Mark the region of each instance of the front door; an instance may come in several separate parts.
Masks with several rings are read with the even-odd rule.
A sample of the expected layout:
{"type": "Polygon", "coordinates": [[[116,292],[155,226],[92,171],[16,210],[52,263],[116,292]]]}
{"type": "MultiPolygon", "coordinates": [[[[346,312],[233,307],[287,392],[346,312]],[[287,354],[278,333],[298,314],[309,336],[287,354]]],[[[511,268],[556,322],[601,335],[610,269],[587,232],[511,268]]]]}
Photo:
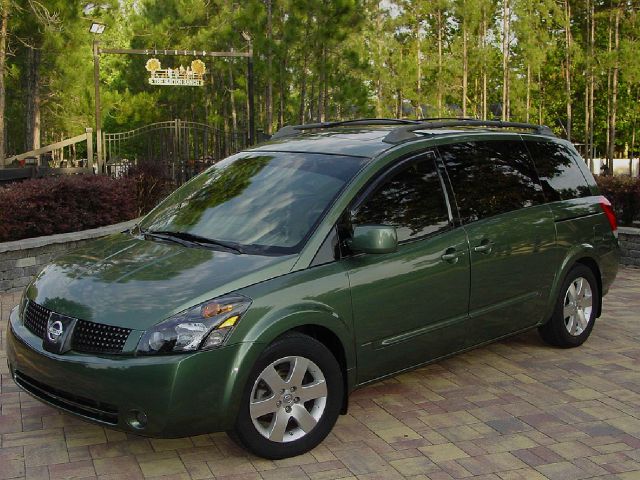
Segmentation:
{"type": "Polygon", "coordinates": [[[471,264],[471,287],[467,346],[476,345],[535,325],[542,320],[555,273],[555,226],[550,210],[544,203],[541,186],[525,146],[521,139],[468,142],[438,147],[452,185],[460,215],[469,239],[471,264]]]}
{"type": "Polygon", "coordinates": [[[394,225],[397,229],[399,242],[398,251],[388,254],[356,254],[342,260],[347,270],[351,287],[358,357],[358,382],[365,382],[433,359],[460,349],[464,342],[464,325],[467,315],[469,288],[469,261],[467,237],[463,229],[455,225],[444,193],[442,177],[436,166],[434,152],[428,152],[401,163],[388,172],[375,183],[355,206],[351,219],[352,224],[394,225]]]}

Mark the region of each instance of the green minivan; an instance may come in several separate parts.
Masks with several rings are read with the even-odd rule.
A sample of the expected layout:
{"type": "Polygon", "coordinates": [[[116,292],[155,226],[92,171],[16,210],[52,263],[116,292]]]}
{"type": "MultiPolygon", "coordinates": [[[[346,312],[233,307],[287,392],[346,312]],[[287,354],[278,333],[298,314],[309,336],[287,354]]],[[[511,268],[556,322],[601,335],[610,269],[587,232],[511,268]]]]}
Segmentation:
{"type": "Polygon", "coordinates": [[[363,385],[535,327],[546,342],[561,347],[575,347],[585,342],[601,312],[602,300],[616,276],[619,257],[615,215],[571,143],[554,137],[549,128],[527,124],[459,119],[394,120],[368,119],[285,127],[268,142],[222,160],[176,190],[130,230],[94,241],[51,262],[28,286],[19,305],[9,315],[8,366],[17,386],[44,402],[101,425],[147,436],[174,437],[225,431],[251,452],[272,459],[298,455],[320,444],[348,405],[348,393],[363,385]]]}

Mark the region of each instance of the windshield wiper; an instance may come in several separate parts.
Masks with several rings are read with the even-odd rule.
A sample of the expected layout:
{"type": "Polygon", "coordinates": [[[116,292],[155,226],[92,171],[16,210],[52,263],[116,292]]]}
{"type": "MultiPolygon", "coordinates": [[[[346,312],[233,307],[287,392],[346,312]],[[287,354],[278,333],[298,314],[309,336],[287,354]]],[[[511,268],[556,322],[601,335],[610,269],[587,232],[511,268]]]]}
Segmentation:
{"type": "Polygon", "coordinates": [[[144,235],[149,235],[164,239],[176,241],[178,243],[183,244],[196,244],[202,246],[218,246],[241,254],[245,253],[243,249],[236,244],[219,240],[212,239],[198,235],[186,232],[174,231],[165,231],[143,230],[140,232],[144,235]]]}

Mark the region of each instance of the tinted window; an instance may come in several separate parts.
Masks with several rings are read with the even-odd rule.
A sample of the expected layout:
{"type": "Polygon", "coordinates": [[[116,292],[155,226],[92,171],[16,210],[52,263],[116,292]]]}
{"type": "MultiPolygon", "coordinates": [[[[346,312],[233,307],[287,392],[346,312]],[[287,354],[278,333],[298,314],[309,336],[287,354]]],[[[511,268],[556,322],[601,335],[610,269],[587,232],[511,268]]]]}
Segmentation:
{"type": "Polygon", "coordinates": [[[332,201],[365,163],[367,159],[343,156],[301,153],[251,152],[237,154],[218,163],[178,189],[142,220],[141,227],[153,231],[184,232],[208,238],[242,245],[250,253],[292,253],[298,251],[332,201]]]}
{"type": "Polygon", "coordinates": [[[542,184],[545,195],[549,201],[555,201],[590,196],[591,193],[586,181],[576,162],[575,154],[570,149],[563,145],[551,142],[542,142],[526,141],[542,184]]]}
{"type": "Polygon", "coordinates": [[[466,223],[538,204],[543,203],[542,189],[523,141],[508,141],[492,141],[466,142],[438,147],[451,181],[462,220],[466,223]]]}
{"type": "Polygon", "coordinates": [[[393,225],[397,227],[399,241],[409,240],[431,234],[446,228],[450,225],[448,211],[443,193],[441,182],[435,167],[435,161],[431,158],[426,158],[411,163],[394,172],[378,186],[359,208],[352,219],[353,224],[393,225]]]}

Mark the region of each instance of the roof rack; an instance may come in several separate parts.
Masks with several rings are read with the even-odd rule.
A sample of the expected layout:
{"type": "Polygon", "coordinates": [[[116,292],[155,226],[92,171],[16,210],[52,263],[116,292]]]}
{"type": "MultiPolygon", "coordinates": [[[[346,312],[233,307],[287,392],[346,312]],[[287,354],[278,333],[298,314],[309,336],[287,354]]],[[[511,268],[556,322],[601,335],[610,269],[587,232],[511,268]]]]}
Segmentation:
{"type": "Polygon", "coordinates": [[[309,124],[293,125],[285,126],[279,129],[271,138],[272,140],[280,138],[298,135],[305,130],[331,128],[339,126],[352,125],[418,125],[422,122],[418,120],[399,119],[387,118],[363,118],[361,119],[357,119],[340,121],[313,123],[309,124]]]}
{"type": "Polygon", "coordinates": [[[407,119],[379,118],[367,118],[339,121],[285,126],[278,130],[271,138],[272,140],[299,135],[306,130],[333,128],[333,127],[355,125],[398,125],[384,137],[383,142],[393,144],[416,138],[420,135],[415,132],[419,130],[470,126],[477,127],[508,128],[526,130],[531,130],[538,135],[555,136],[550,128],[546,126],[526,123],[491,120],[484,120],[462,117],[434,117],[432,118],[423,118],[415,120],[407,119]]]}
{"type": "Polygon", "coordinates": [[[460,118],[456,119],[421,119],[420,124],[404,125],[399,127],[391,131],[382,141],[393,144],[419,137],[416,130],[446,128],[466,126],[500,128],[511,128],[525,130],[532,130],[535,134],[550,136],[555,136],[550,128],[544,125],[538,125],[526,123],[498,121],[494,120],[481,120],[465,118],[460,118]]]}

